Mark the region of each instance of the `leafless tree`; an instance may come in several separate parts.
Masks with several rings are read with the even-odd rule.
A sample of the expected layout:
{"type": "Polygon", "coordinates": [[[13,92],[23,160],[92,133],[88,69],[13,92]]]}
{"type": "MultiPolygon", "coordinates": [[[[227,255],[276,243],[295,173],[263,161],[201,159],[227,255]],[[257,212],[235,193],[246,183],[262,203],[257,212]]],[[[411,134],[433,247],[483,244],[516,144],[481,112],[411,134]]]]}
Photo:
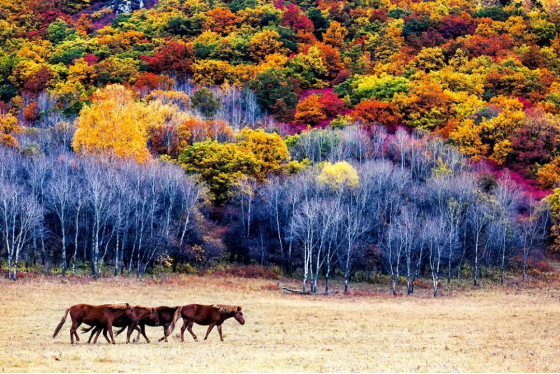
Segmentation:
{"type": "Polygon", "coordinates": [[[39,225],[42,215],[42,209],[33,196],[28,194],[15,184],[10,184],[5,181],[0,181],[0,217],[1,229],[8,255],[8,278],[15,281],[17,277],[17,269],[19,256],[23,249],[30,239],[31,232],[35,226],[39,225]]]}
{"type": "Polygon", "coordinates": [[[428,249],[428,257],[430,266],[433,288],[434,297],[437,297],[442,259],[443,251],[445,247],[446,237],[445,229],[448,228],[442,215],[439,217],[435,217],[427,221],[424,227],[428,249]]]}
{"type": "Polygon", "coordinates": [[[492,210],[489,199],[481,193],[479,192],[476,198],[469,207],[467,213],[467,217],[471,234],[474,242],[474,258],[473,256],[474,270],[473,275],[474,285],[477,286],[481,248],[483,243],[485,231],[490,220],[490,213],[492,210]]]}

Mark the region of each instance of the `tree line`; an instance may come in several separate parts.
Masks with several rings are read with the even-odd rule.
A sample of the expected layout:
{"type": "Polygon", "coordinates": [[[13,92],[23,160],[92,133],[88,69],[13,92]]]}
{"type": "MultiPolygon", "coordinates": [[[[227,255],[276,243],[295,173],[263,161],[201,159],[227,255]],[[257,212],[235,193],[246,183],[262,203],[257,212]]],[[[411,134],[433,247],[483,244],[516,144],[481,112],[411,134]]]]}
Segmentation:
{"type": "MultiPolygon", "coordinates": [[[[282,139],[266,133],[245,131],[230,144],[243,149],[268,169],[241,169],[230,175],[232,182],[218,187],[224,188],[222,201],[212,200],[212,183],[225,175],[221,169],[210,173],[210,178],[195,168],[200,160],[215,155],[211,146],[201,148],[199,158],[180,157],[176,160],[154,159],[142,164],[109,154],[83,157],[73,153],[62,128],[49,128],[25,136],[41,139],[41,152],[26,152],[29,148],[0,147],[0,248],[7,261],[10,279],[16,279],[17,269],[22,260],[27,267],[38,262],[47,273],[54,265],[65,274],[87,265],[95,277],[105,273],[134,275],[141,279],[159,258],[169,258],[175,270],[187,263],[196,268],[226,262],[278,266],[287,275],[302,277],[302,291],[319,293],[319,280],[325,280],[325,292],[329,292],[329,279],[341,277],[348,292],[350,282],[362,274],[382,274],[390,278],[391,292],[396,293],[399,280],[405,278],[407,292],[412,294],[417,278],[431,278],[435,297],[441,279],[460,281],[465,269],[476,286],[489,268],[498,271],[503,284],[506,271],[519,260],[525,278],[528,262],[534,256],[539,256],[548,231],[550,214],[547,200],[533,201],[506,173],[498,179],[471,163],[454,147],[445,144],[440,138],[401,129],[390,135],[383,127],[348,126],[342,129],[311,130],[282,139]],[[289,155],[282,155],[284,169],[270,166],[270,149],[281,149],[285,140],[289,155]],[[290,156],[299,166],[293,169],[287,167],[290,156]]],[[[224,166],[211,162],[203,164],[210,169],[224,166]]],[[[21,138],[20,143],[30,143],[30,139],[21,138]]]]}

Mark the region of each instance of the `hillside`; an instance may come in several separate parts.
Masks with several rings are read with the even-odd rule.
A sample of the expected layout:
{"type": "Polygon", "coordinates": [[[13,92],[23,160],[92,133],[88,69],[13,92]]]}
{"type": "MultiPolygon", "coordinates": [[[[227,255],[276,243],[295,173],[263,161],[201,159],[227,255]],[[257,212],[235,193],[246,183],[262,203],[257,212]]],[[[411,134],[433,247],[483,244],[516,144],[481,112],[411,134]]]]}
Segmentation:
{"type": "Polygon", "coordinates": [[[196,0],[124,1],[56,0],[11,0],[0,4],[0,198],[3,208],[1,237],[13,239],[1,241],[0,250],[14,279],[19,265],[40,272],[83,272],[137,275],[171,271],[188,272],[219,268],[225,264],[254,264],[302,279],[304,291],[318,292],[317,279],[343,278],[347,290],[351,281],[390,281],[392,293],[401,276],[407,279],[407,292],[412,294],[417,279],[429,279],[436,296],[440,279],[460,284],[462,276],[477,285],[481,276],[502,284],[509,275],[544,277],[551,269],[541,260],[559,249],[560,176],[560,10],[554,1],[405,0],[335,1],[234,0],[229,2],[196,0]]]}

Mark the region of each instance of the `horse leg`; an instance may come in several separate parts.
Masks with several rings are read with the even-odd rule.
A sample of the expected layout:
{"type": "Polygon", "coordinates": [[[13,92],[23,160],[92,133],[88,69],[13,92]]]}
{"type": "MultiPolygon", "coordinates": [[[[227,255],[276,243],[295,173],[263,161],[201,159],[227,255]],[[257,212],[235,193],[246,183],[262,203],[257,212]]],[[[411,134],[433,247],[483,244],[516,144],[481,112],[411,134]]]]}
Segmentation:
{"type": "Polygon", "coordinates": [[[113,345],[117,344],[116,343],[114,339],[114,337],[112,328],[112,324],[110,321],[107,325],[107,329],[109,332],[111,339],[113,345]]]}
{"type": "Polygon", "coordinates": [[[171,324],[167,324],[163,326],[164,328],[164,341],[167,342],[168,342],[168,338],[167,340],[168,334],[168,329],[170,325],[171,324]]]}
{"type": "Polygon", "coordinates": [[[210,324],[205,337],[204,340],[207,340],[207,338],[209,334],[215,325],[217,323],[213,322],[210,324]]]}
{"type": "Polygon", "coordinates": [[[107,342],[107,343],[111,344],[111,342],[108,337],[107,334],[107,330],[105,327],[103,330],[103,334],[107,342]]]}
{"type": "Polygon", "coordinates": [[[90,344],[95,334],[98,330],[98,327],[95,327],[92,331],[89,338],[87,343],[90,344]]]}
{"type": "Polygon", "coordinates": [[[76,339],[76,342],[79,343],[80,341],[80,339],[77,333],[77,330],[82,323],[83,322],[79,321],[76,327],[76,330],[74,331],[74,335],[76,339]]]}
{"type": "Polygon", "coordinates": [[[139,341],[140,333],[142,333],[142,334],[149,345],[150,341],[149,339],[146,335],[145,330],[145,325],[141,325],[141,327],[138,327],[137,325],[138,332],[138,336],[136,340],[139,341]]]}
{"type": "Polygon", "coordinates": [[[187,320],[184,319],[183,322],[183,326],[181,328],[181,342],[184,342],[184,332],[187,327],[187,320]]]}
{"type": "Polygon", "coordinates": [[[98,327],[95,328],[96,333],[93,343],[93,344],[97,344],[98,339],[103,329],[104,328],[98,327]]]}
{"type": "Polygon", "coordinates": [[[74,343],[74,336],[76,336],[76,342],[79,342],[79,338],[76,332],[77,329],[80,325],[82,323],[74,320],[73,319],[72,324],[70,331],[70,336],[72,346],[74,343]]]}
{"type": "Polygon", "coordinates": [[[220,336],[220,340],[223,342],[224,341],[222,335],[222,325],[218,325],[217,328],[220,336]]]}
{"type": "Polygon", "coordinates": [[[130,342],[130,337],[132,333],[137,326],[134,326],[134,324],[132,324],[128,326],[127,335],[126,344],[129,344],[130,342]]]}
{"type": "Polygon", "coordinates": [[[198,341],[197,337],[194,333],[192,329],[194,324],[194,320],[190,320],[187,326],[187,329],[190,333],[195,341],[198,341]]]}

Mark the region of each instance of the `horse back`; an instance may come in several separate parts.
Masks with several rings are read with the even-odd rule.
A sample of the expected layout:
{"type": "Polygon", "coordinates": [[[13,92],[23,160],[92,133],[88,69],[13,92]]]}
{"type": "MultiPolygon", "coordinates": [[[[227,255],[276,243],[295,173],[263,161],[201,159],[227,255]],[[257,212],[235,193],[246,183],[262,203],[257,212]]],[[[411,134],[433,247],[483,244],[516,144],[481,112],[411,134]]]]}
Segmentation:
{"type": "Polygon", "coordinates": [[[193,304],[189,304],[182,308],[182,317],[185,319],[192,320],[196,323],[200,325],[208,325],[214,322],[219,322],[221,315],[217,309],[210,305],[193,304]]]}
{"type": "MultiPolygon", "coordinates": [[[[177,307],[159,306],[161,307],[156,307],[156,310],[158,314],[159,321],[159,325],[163,325],[170,324],[172,323],[174,314],[177,309],[177,307]]],[[[157,326],[154,319],[155,318],[149,317],[145,319],[147,320],[146,321],[151,323],[146,323],[147,325],[152,326],[157,326]]]]}
{"type": "Polygon", "coordinates": [[[124,310],[114,310],[110,308],[110,304],[98,305],[82,304],[78,304],[72,307],[71,314],[72,318],[81,319],[85,323],[91,325],[107,324],[109,321],[112,323],[119,317],[124,315],[124,310]]]}

